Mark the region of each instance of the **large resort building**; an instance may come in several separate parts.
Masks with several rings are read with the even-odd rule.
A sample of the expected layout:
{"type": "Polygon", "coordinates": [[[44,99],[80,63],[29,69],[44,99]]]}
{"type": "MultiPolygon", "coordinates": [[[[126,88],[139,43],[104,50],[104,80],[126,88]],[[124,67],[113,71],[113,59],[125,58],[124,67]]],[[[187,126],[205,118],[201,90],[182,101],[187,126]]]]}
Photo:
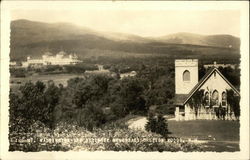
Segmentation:
{"type": "Polygon", "coordinates": [[[238,90],[227,80],[217,68],[215,64],[198,82],[198,59],[179,59],[175,61],[175,116],[176,120],[185,120],[206,119],[215,120],[220,118],[228,120],[233,120],[238,118],[234,112],[233,105],[229,103],[228,98],[232,97],[239,100],[240,94],[238,90]],[[219,116],[222,115],[222,117],[219,116]]]}
{"type": "Polygon", "coordinates": [[[73,65],[78,63],[81,62],[76,55],[77,54],[72,54],[66,55],[68,54],[63,51],[62,51],[53,56],[53,54],[49,52],[47,52],[43,55],[41,59],[31,59],[28,55],[27,60],[27,61],[22,63],[22,65],[23,67],[34,66],[54,65],[73,65]]]}

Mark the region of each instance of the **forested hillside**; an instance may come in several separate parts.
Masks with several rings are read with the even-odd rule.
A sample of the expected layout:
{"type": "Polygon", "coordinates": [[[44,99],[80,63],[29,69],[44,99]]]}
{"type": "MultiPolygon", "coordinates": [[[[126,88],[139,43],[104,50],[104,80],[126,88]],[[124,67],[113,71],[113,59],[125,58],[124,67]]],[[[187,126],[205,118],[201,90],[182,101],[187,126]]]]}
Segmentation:
{"type": "Polygon", "coordinates": [[[25,60],[28,55],[32,57],[40,57],[45,51],[49,51],[55,54],[61,50],[68,52],[74,52],[82,59],[93,56],[98,57],[102,56],[110,58],[125,56],[126,57],[130,57],[134,55],[141,55],[138,57],[144,57],[148,55],[158,55],[166,56],[169,58],[183,58],[183,56],[195,58],[220,59],[237,59],[240,57],[239,50],[239,39],[235,37],[227,35],[213,35],[200,38],[203,36],[193,36],[193,34],[176,34],[175,38],[164,37],[154,38],[146,38],[134,35],[117,33],[101,33],[87,28],[81,27],[66,23],[53,23],[53,24],[23,20],[16,20],[11,23],[11,31],[10,56],[11,60],[25,60]],[[197,41],[197,37],[200,37],[199,41],[197,41]]]}

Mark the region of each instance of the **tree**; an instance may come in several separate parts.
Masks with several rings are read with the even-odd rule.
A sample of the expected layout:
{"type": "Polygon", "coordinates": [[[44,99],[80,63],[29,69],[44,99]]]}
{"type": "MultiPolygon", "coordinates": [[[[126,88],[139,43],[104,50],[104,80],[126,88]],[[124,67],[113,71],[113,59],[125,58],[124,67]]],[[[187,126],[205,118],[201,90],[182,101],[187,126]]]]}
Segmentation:
{"type": "Polygon", "coordinates": [[[145,129],[148,131],[160,134],[161,135],[166,139],[168,138],[169,131],[168,130],[168,124],[166,119],[160,114],[156,117],[156,116],[153,115],[155,114],[150,113],[147,119],[148,119],[148,121],[146,125],[145,124],[145,129]]]}
{"type": "Polygon", "coordinates": [[[83,126],[84,127],[90,131],[92,131],[95,127],[99,127],[106,122],[105,120],[105,116],[99,105],[100,104],[94,103],[90,103],[84,108],[79,110],[79,114],[77,116],[77,121],[79,126],[83,126]]]}
{"type": "Polygon", "coordinates": [[[147,82],[143,79],[135,77],[128,77],[130,78],[125,78],[121,80],[116,80],[112,81],[109,85],[108,92],[108,102],[109,102],[108,106],[111,107],[111,111],[117,116],[115,117],[123,117],[127,115],[128,114],[144,114],[147,112],[148,108],[146,105],[145,91],[147,90],[147,86],[148,86],[147,82]]]}
{"type": "Polygon", "coordinates": [[[145,103],[146,102],[144,97],[145,87],[142,80],[135,77],[131,78],[126,78],[121,81],[121,86],[119,94],[120,97],[123,102],[125,110],[129,110],[129,112],[144,112],[144,114],[147,110],[145,103]]]}
{"type": "Polygon", "coordinates": [[[203,64],[199,64],[199,68],[198,75],[199,73],[199,78],[201,78],[205,75],[207,71],[205,67],[204,68],[203,64]]]}
{"type": "Polygon", "coordinates": [[[157,122],[156,133],[160,134],[161,135],[166,139],[168,138],[168,125],[167,120],[162,116],[164,115],[159,114],[157,117],[157,122]]]}
{"type": "Polygon", "coordinates": [[[41,82],[37,80],[36,84],[34,84],[30,82],[26,83],[25,85],[20,87],[21,92],[22,94],[21,99],[22,103],[20,105],[22,116],[24,118],[27,120],[42,120],[44,115],[43,116],[44,106],[46,106],[44,95],[44,93],[43,95],[46,86],[41,82]]]}
{"type": "Polygon", "coordinates": [[[123,102],[120,97],[115,100],[116,101],[111,102],[109,106],[110,106],[112,112],[115,116],[117,118],[125,117],[129,112],[129,111],[125,106],[123,103],[123,102]]]}
{"type": "Polygon", "coordinates": [[[235,115],[236,118],[239,119],[240,113],[240,96],[239,96],[231,89],[227,90],[226,89],[227,95],[227,101],[230,106],[230,107],[233,111],[235,115]]]}
{"type": "Polygon", "coordinates": [[[77,77],[76,78],[72,78],[67,81],[67,88],[74,89],[76,89],[78,84],[79,83],[84,81],[86,79],[77,77]]]}
{"type": "Polygon", "coordinates": [[[192,108],[193,106],[195,110],[195,114],[197,117],[198,111],[198,109],[202,106],[204,102],[204,97],[205,99],[204,94],[204,90],[202,89],[197,91],[193,94],[193,95],[188,102],[192,108]]]}
{"type": "Polygon", "coordinates": [[[44,94],[46,103],[46,106],[44,106],[44,117],[43,122],[48,126],[51,128],[54,128],[55,122],[55,115],[54,117],[55,108],[57,105],[58,104],[61,93],[60,89],[56,86],[55,85],[53,81],[49,81],[48,84],[48,86],[44,94]]]}
{"type": "Polygon", "coordinates": [[[72,90],[71,91],[73,96],[72,99],[73,104],[74,104],[79,108],[84,108],[86,104],[86,103],[94,101],[102,101],[106,94],[107,94],[109,86],[109,83],[113,80],[115,80],[111,77],[110,77],[103,75],[93,75],[95,76],[91,76],[85,79],[81,79],[79,78],[73,79],[68,82],[70,85],[67,87],[72,90]]]}
{"type": "Polygon", "coordinates": [[[175,93],[174,92],[174,86],[175,88],[174,79],[174,67],[172,67],[172,64],[164,61],[164,66],[162,65],[151,65],[147,66],[143,65],[141,66],[137,76],[138,77],[148,82],[148,87],[146,88],[145,95],[146,105],[148,109],[151,106],[159,106],[157,107],[158,111],[160,108],[160,112],[167,113],[166,111],[169,110],[170,112],[173,103],[172,99],[173,99],[175,93]],[[166,109],[162,106],[168,107],[168,109],[166,109]]]}
{"type": "Polygon", "coordinates": [[[12,122],[13,118],[20,119],[22,122],[23,127],[28,131],[30,124],[39,121],[43,123],[48,127],[53,128],[54,121],[54,117],[53,115],[55,108],[58,103],[60,94],[60,91],[58,87],[54,85],[53,81],[49,81],[47,90],[45,84],[42,82],[38,81],[34,84],[30,82],[29,82],[24,85],[20,87],[21,94],[20,98],[15,95],[11,93],[10,96],[10,108],[11,120],[12,122]]]}
{"type": "Polygon", "coordinates": [[[166,75],[168,75],[167,71],[165,67],[160,67],[157,65],[152,66],[148,67],[147,68],[144,64],[143,66],[141,66],[139,71],[138,73],[138,77],[147,79],[150,83],[149,85],[152,86],[159,78],[160,77],[166,75]]]}
{"type": "Polygon", "coordinates": [[[154,114],[153,113],[149,113],[149,117],[148,115],[147,120],[148,120],[145,126],[146,131],[156,132],[157,120],[154,116],[154,114]]]}
{"type": "Polygon", "coordinates": [[[25,132],[30,132],[31,130],[30,126],[36,121],[42,121],[44,117],[43,110],[44,112],[45,101],[43,93],[45,88],[45,85],[41,82],[39,81],[34,84],[30,82],[29,82],[24,85],[20,87],[21,95],[19,96],[15,95],[14,93],[10,92],[10,131],[25,132]]]}
{"type": "Polygon", "coordinates": [[[159,78],[148,91],[146,95],[147,97],[147,105],[149,106],[154,105],[158,105],[169,104],[170,100],[173,99],[174,95],[174,81],[171,76],[163,76],[159,78]]]}
{"type": "Polygon", "coordinates": [[[114,78],[103,75],[94,75],[86,78],[85,79],[81,78],[75,78],[68,81],[68,85],[62,93],[59,105],[61,109],[64,113],[60,115],[63,120],[68,120],[72,122],[75,120],[79,126],[83,126],[90,130],[91,130],[95,127],[99,127],[105,120],[105,116],[103,110],[105,107],[109,106],[109,102],[108,93],[110,82],[112,85],[114,78]]]}
{"type": "Polygon", "coordinates": [[[222,67],[220,67],[218,68],[223,75],[228,79],[231,84],[237,87],[241,86],[240,85],[240,69],[241,68],[237,67],[233,69],[232,67],[228,66],[224,68],[222,67]]]}
{"type": "Polygon", "coordinates": [[[19,125],[18,126],[18,122],[22,119],[20,109],[19,107],[21,102],[19,97],[11,91],[9,97],[10,101],[9,99],[9,125],[10,133],[17,131],[16,132],[23,130],[21,129],[25,130],[27,129],[26,125],[22,125],[25,127],[23,127],[19,125]]]}
{"type": "Polygon", "coordinates": [[[113,80],[115,80],[112,77],[104,75],[96,75],[92,77],[91,76],[90,83],[93,88],[92,91],[94,96],[95,96],[96,99],[98,99],[107,93],[109,85],[109,83],[113,80]]]}
{"type": "Polygon", "coordinates": [[[119,80],[114,80],[116,81],[112,81],[109,85],[108,91],[108,95],[109,107],[110,107],[112,112],[115,116],[117,118],[126,116],[129,112],[128,108],[126,107],[125,103],[122,98],[120,94],[121,92],[121,81],[119,80]]]}

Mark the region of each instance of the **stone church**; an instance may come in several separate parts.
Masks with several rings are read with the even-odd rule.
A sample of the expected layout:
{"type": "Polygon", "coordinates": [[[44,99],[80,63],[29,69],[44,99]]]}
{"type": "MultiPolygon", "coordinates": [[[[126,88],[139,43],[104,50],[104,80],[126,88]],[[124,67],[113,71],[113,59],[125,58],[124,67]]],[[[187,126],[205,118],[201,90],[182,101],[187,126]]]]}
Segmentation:
{"type": "Polygon", "coordinates": [[[210,70],[198,81],[198,59],[176,59],[175,62],[175,120],[184,120],[207,119],[211,120],[218,119],[233,120],[237,118],[234,113],[233,107],[228,101],[227,95],[231,91],[232,95],[236,97],[240,97],[240,93],[222,74],[216,67],[216,65],[210,68],[210,70]]]}

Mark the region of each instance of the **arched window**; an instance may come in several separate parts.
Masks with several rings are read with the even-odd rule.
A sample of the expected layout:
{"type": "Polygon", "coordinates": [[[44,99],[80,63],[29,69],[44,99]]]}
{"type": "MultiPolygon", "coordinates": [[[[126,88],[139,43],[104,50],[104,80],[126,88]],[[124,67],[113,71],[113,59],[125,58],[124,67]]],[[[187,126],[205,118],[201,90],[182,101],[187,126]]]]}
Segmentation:
{"type": "Polygon", "coordinates": [[[219,94],[217,90],[215,90],[212,95],[212,105],[214,106],[218,106],[219,104],[219,94]]]}
{"type": "Polygon", "coordinates": [[[209,92],[206,92],[205,95],[205,105],[206,107],[209,106],[209,92]]]}
{"type": "Polygon", "coordinates": [[[227,99],[226,92],[223,92],[222,95],[222,106],[226,106],[227,104],[227,99]]]}
{"type": "Polygon", "coordinates": [[[183,73],[183,81],[190,81],[190,72],[187,70],[186,69],[183,73]]]}

